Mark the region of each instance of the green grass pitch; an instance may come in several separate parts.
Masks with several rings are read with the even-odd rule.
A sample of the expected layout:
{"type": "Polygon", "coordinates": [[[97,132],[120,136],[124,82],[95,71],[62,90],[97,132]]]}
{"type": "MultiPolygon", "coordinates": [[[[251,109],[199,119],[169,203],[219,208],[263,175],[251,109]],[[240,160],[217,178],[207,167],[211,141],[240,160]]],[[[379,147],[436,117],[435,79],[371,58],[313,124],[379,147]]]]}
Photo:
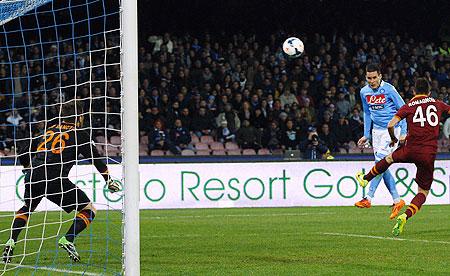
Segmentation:
{"type": "MultiPolygon", "coordinates": [[[[394,222],[388,219],[390,209],[386,205],[363,210],[352,207],[253,208],[225,209],[141,210],[141,275],[311,275],[358,275],[363,273],[373,275],[416,274],[444,274],[450,271],[450,205],[430,206],[425,205],[421,211],[407,223],[404,234],[398,239],[393,239],[390,232],[394,222]]],[[[77,244],[83,261],[73,266],[64,253],[56,248],[56,238],[46,239],[41,248],[38,263],[35,255],[27,256],[22,264],[28,265],[5,275],[61,275],[63,271],[87,272],[95,274],[113,275],[121,268],[120,216],[118,212],[108,214],[108,225],[104,213],[100,211],[88,234],[79,238],[77,244]],[[36,265],[42,268],[36,270],[29,268],[36,265]],[[46,268],[60,269],[58,273],[46,268]],[[105,250],[107,239],[109,255],[105,250]]],[[[57,233],[58,224],[46,225],[45,235],[49,237],[57,233]]],[[[29,251],[38,251],[39,241],[29,241],[29,251]]],[[[48,213],[46,220],[56,222],[59,218],[59,213],[48,213]]],[[[29,231],[30,236],[41,234],[42,228],[36,227],[29,231]]],[[[10,224],[2,217],[0,229],[4,229],[10,224]]],[[[68,221],[61,227],[63,233],[69,225],[68,221]]],[[[6,239],[6,232],[1,232],[2,241],[6,239]]],[[[71,219],[65,214],[63,219],[71,219]]]]}

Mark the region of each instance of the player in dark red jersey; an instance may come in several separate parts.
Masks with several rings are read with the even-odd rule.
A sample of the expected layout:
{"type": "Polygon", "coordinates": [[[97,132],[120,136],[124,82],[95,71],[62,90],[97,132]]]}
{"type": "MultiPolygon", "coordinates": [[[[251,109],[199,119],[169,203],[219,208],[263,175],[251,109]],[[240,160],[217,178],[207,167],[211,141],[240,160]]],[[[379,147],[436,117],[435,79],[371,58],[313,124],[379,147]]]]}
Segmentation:
{"type": "Polygon", "coordinates": [[[357,178],[362,186],[379,174],[383,173],[393,163],[414,163],[417,169],[416,178],[415,178],[418,185],[418,193],[413,199],[405,212],[397,217],[396,223],[392,231],[393,235],[397,236],[402,233],[407,220],[416,213],[418,212],[425,201],[431,187],[433,179],[434,165],[437,149],[437,143],[439,132],[439,122],[443,113],[450,113],[450,106],[429,96],[430,94],[430,85],[427,80],[423,78],[418,78],[415,84],[415,97],[411,99],[408,103],[401,107],[388,125],[388,129],[391,139],[391,147],[399,140],[395,137],[394,130],[395,125],[405,118],[407,122],[408,130],[405,144],[390,154],[380,161],[365,175],[361,172],[357,174],[357,178]]]}
{"type": "Polygon", "coordinates": [[[96,210],[87,195],[68,179],[69,170],[76,164],[79,155],[92,162],[104,178],[111,193],[119,190],[118,184],[111,179],[106,165],[101,159],[87,132],[81,129],[83,122],[83,112],[81,103],[74,100],[63,105],[61,112],[61,123],[56,123],[47,128],[44,135],[28,146],[28,154],[19,154],[19,159],[25,169],[26,178],[24,197],[24,206],[17,211],[12,224],[11,234],[3,252],[3,261],[6,263],[11,261],[15,244],[21,231],[27,223],[28,219],[44,197],[58,205],[68,213],[77,210],[77,214],[71,226],[65,235],[59,239],[58,244],[68,252],[70,258],[75,261],[79,261],[80,257],[73,242],[76,236],[88,226],[95,218],[96,210]]]}

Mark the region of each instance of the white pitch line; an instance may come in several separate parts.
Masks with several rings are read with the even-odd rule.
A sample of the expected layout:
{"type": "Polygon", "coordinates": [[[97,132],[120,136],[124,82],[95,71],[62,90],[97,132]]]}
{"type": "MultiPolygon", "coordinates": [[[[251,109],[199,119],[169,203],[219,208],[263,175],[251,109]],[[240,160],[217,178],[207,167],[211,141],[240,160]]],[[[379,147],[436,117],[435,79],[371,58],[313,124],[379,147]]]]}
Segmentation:
{"type": "Polygon", "coordinates": [[[103,275],[103,274],[92,273],[83,271],[69,270],[53,268],[49,267],[45,267],[37,266],[37,267],[29,265],[24,265],[12,263],[9,264],[17,266],[14,268],[24,268],[38,270],[42,270],[56,272],[71,274],[84,275],[92,276],[96,276],[103,275]]]}
{"type": "Polygon", "coordinates": [[[364,235],[359,234],[341,233],[324,232],[319,234],[334,236],[340,236],[353,237],[362,238],[377,239],[386,240],[405,241],[416,242],[429,243],[446,244],[450,244],[450,241],[429,240],[417,239],[407,239],[403,238],[387,237],[380,236],[364,235]]]}
{"type": "Polygon", "coordinates": [[[239,214],[217,215],[197,215],[175,216],[158,216],[144,217],[140,219],[143,220],[150,220],[171,219],[175,219],[179,218],[179,219],[202,218],[216,218],[221,217],[219,218],[228,217],[270,217],[293,216],[298,216],[321,215],[332,215],[336,213],[334,212],[307,212],[303,213],[283,213],[261,214],[239,214]]]}

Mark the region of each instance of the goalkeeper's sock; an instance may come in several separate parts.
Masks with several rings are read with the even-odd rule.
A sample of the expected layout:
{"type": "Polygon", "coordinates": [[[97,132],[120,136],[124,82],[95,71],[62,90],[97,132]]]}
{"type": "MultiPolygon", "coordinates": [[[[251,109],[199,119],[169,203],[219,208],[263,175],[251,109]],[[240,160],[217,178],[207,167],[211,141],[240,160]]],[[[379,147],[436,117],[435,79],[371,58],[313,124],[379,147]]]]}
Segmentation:
{"type": "Polygon", "coordinates": [[[76,216],[71,226],[65,236],[68,241],[73,243],[74,240],[76,236],[86,228],[93,221],[95,217],[95,213],[93,211],[89,210],[81,210],[76,216]]]}
{"type": "Polygon", "coordinates": [[[26,224],[28,220],[28,214],[21,209],[18,211],[17,211],[14,219],[12,228],[11,233],[11,238],[15,241],[13,242],[17,242],[18,237],[23,228],[26,224]]]}
{"type": "Polygon", "coordinates": [[[417,213],[421,208],[421,207],[426,200],[426,195],[422,193],[419,192],[412,200],[405,213],[408,219],[417,213]]]}
{"type": "Polygon", "coordinates": [[[375,177],[380,174],[384,173],[389,167],[391,165],[386,161],[385,157],[378,162],[373,167],[370,171],[370,172],[366,174],[363,178],[368,181],[370,181],[375,177]]]}

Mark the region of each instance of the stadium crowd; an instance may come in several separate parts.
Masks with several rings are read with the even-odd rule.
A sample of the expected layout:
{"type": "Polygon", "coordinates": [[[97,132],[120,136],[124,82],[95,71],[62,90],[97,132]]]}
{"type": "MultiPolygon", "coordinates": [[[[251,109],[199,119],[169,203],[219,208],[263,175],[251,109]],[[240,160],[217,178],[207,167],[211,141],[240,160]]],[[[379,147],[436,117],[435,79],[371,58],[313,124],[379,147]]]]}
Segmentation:
{"type": "MultiPolygon", "coordinates": [[[[208,154],[248,150],[256,153],[281,152],[285,150],[300,150],[306,159],[319,159],[330,154],[362,152],[354,143],[363,135],[363,119],[359,89],[365,85],[365,66],[369,63],[380,63],[384,80],[394,85],[405,102],[413,97],[412,85],[417,76],[426,77],[432,85],[432,96],[445,102],[450,103],[450,48],[447,42],[439,43],[420,41],[403,33],[394,33],[388,30],[380,30],[375,33],[351,32],[344,35],[301,35],[306,47],[304,55],[296,59],[287,59],[280,47],[287,34],[279,32],[262,39],[254,35],[218,33],[200,36],[152,35],[139,47],[139,120],[141,143],[140,155],[165,152],[169,154],[208,154]]],[[[9,148],[8,140],[14,136],[27,134],[27,122],[35,122],[41,127],[33,127],[36,132],[43,128],[44,114],[48,119],[57,116],[55,107],[44,109],[39,107],[75,97],[86,99],[86,111],[95,111],[87,121],[94,129],[93,135],[114,136],[113,132],[105,133],[104,128],[120,129],[119,104],[120,85],[118,65],[102,66],[104,56],[75,55],[71,45],[62,44],[58,48],[53,44],[46,52],[45,62],[32,62],[32,72],[26,71],[25,60],[41,56],[39,47],[30,47],[27,54],[15,52],[18,60],[11,69],[6,65],[8,61],[5,51],[0,51],[0,151],[9,148]],[[8,131],[8,126],[13,126],[23,132],[8,131]],[[11,109],[12,101],[15,95],[13,111],[11,109]],[[57,53],[65,53],[59,59],[57,53]],[[44,67],[46,75],[41,74],[44,67]]],[[[105,47],[101,38],[94,38],[94,44],[100,49],[105,47]]],[[[118,53],[108,53],[108,62],[118,60],[118,53]]],[[[448,142],[441,142],[438,149],[449,152],[448,142]]],[[[117,40],[107,40],[108,47],[117,46],[117,40]]],[[[82,46],[76,45],[78,52],[83,53],[82,46]]]]}

